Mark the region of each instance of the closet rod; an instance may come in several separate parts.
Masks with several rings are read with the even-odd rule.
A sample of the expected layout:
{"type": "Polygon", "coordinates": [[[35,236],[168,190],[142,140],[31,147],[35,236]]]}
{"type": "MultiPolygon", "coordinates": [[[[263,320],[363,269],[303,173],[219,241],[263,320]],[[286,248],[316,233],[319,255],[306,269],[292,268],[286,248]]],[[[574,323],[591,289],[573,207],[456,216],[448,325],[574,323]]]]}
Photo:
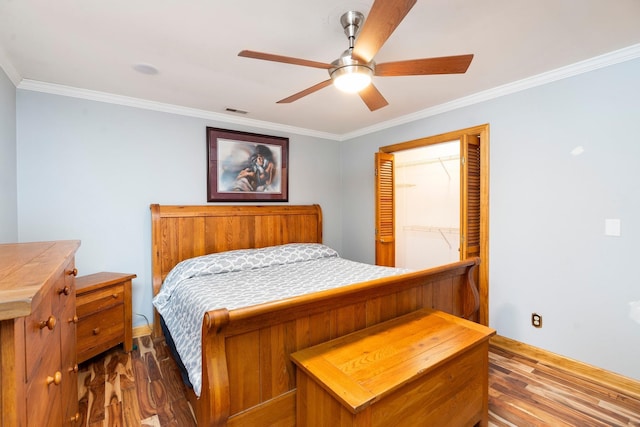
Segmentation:
{"type": "Polygon", "coordinates": [[[430,164],[435,163],[441,163],[447,161],[459,160],[461,158],[457,153],[456,155],[444,156],[439,157],[430,159],[410,161],[404,162],[400,162],[396,163],[395,167],[397,168],[417,166],[430,164]]]}
{"type": "Polygon", "coordinates": [[[450,227],[430,226],[412,225],[402,226],[402,231],[409,231],[432,232],[456,233],[460,233],[460,228],[450,227]]]}

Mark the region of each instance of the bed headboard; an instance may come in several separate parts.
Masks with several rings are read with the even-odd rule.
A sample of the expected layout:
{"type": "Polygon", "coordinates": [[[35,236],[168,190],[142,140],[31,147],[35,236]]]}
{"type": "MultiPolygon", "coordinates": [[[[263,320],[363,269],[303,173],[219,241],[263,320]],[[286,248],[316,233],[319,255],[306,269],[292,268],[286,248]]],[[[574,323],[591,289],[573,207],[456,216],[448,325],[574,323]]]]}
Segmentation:
{"type": "MultiPolygon", "coordinates": [[[[256,248],[289,243],[322,243],[322,213],[319,205],[280,205],[266,206],[244,205],[225,206],[215,205],[193,206],[174,206],[151,204],[152,232],[152,261],[153,295],[158,293],[163,280],[172,268],[182,260],[207,254],[237,249],[256,248]]],[[[159,330],[158,317],[154,321],[154,332],[159,330]]]]}

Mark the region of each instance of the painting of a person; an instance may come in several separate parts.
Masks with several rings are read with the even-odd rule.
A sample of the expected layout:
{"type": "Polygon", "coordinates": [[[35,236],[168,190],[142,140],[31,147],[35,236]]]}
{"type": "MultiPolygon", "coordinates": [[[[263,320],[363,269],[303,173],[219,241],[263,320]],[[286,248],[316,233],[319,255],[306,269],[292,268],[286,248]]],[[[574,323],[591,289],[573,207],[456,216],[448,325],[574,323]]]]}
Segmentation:
{"type": "Polygon", "coordinates": [[[276,166],[270,149],[264,145],[258,145],[249,159],[248,166],[242,169],[238,174],[232,188],[233,191],[246,191],[267,192],[272,191],[272,185],[276,171],[276,166]]]}

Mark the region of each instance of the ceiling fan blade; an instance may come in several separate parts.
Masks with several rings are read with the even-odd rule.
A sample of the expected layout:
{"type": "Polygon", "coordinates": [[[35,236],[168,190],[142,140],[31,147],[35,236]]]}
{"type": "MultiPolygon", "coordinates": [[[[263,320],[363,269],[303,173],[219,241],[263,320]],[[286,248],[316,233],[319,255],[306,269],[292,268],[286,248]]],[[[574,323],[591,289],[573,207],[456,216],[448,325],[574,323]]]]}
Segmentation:
{"type": "Polygon", "coordinates": [[[371,83],[366,88],[359,92],[360,97],[365,103],[370,110],[370,111],[374,111],[380,108],[384,107],[389,104],[387,101],[374,85],[371,83]]]}
{"type": "Polygon", "coordinates": [[[444,74],[454,74],[466,72],[473,58],[473,54],[431,58],[409,60],[376,64],[375,73],[376,76],[398,76],[421,75],[444,74]]]}
{"type": "Polygon", "coordinates": [[[365,62],[370,62],[392,33],[415,4],[418,0],[376,0],[372,6],[364,25],[356,39],[353,51],[351,55],[365,62]]]}
{"type": "Polygon", "coordinates": [[[329,79],[308,88],[295,94],[276,102],[279,103],[290,103],[295,101],[301,98],[317,91],[332,84],[332,80],[329,79]]]}
{"type": "Polygon", "coordinates": [[[317,68],[326,69],[331,68],[331,64],[324,63],[302,59],[259,52],[246,50],[242,50],[242,51],[238,53],[238,56],[270,61],[278,62],[317,68]]]}

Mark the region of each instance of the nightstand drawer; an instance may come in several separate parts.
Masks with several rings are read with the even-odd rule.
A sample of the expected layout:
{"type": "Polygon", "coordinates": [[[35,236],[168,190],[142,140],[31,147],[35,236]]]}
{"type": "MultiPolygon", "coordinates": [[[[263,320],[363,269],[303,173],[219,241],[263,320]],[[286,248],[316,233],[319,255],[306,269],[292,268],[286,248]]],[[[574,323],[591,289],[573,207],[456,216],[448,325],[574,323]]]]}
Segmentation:
{"type": "Polygon", "coordinates": [[[123,342],[124,338],[125,325],[124,320],[124,305],[120,304],[80,319],[77,326],[77,342],[78,360],[83,361],[88,359],[110,348],[123,342]]]}
{"type": "Polygon", "coordinates": [[[132,348],[132,309],[131,305],[132,281],[137,275],[131,274],[109,272],[102,272],[76,278],[76,312],[78,317],[77,334],[77,344],[78,364],[122,342],[125,351],[129,352],[132,348]]]}
{"type": "Polygon", "coordinates": [[[112,286],[107,288],[77,295],[76,308],[77,316],[81,319],[87,316],[115,305],[124,305],[124,286],[112,286]]]}

